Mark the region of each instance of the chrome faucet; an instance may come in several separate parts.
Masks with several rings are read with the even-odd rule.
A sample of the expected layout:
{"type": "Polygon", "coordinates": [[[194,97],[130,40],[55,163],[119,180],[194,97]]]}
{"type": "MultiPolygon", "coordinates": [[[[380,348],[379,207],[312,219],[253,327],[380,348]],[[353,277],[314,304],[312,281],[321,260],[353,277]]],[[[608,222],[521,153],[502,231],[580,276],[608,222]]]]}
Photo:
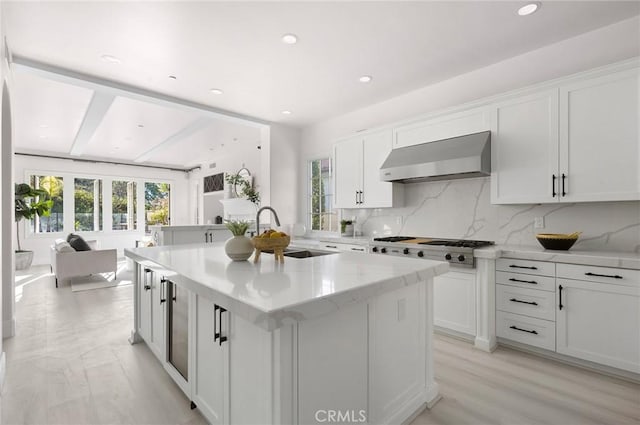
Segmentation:
{"type": "Polygon", "coordinates": [[[272,207],[268,206],[264,206],[257,211],[256,218],[256,231],[259,236],[260,234],[260,215],[262,211],[266,209],[271,211],[273,214],[277,226],[280,226],[280,222],[278,216],[276,212],[272,207]]]}

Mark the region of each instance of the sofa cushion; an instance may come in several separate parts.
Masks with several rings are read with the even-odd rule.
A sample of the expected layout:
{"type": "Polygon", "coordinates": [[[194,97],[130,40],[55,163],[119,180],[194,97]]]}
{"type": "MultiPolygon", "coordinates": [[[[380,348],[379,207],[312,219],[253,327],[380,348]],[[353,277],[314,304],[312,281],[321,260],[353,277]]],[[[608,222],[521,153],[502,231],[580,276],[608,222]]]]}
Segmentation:
{"type": "Polygon", "coordinates": [[[91,248],[85,240],[79,235],[72,233],[68,235],[67,240],[71,247],[77,251],[89,251],[92,249],[91,248]]]}
{"type": "Polygon", "coordinates": [[[76,252],[76,250],[67,242],[63,240],[57,240],[55,244],[55,248],[58,253],[71,252],[76,252]]]}

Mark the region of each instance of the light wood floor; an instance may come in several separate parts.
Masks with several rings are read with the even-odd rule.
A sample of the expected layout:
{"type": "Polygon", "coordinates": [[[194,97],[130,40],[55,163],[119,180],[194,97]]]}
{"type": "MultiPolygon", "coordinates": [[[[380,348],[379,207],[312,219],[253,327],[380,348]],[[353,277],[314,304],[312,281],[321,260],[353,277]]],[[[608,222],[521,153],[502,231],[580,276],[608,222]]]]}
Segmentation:
{"type": "MultiPolygon", "coordinates": [[[[1,402],[1,424],[204,424],[206,420],[196,411],[190,411],[188,400],[170,379],[144,344],[130,345],[127,341],[132,324],[132,288],[127,286],[72,293],[67,285],[56,289],[47,267],[36,267],[19,277],[16,292],[17,337],[3,340],[7,363],[7,374],[1,402]]],[[[618,424],[640,424],[640,386],[505,348],[490,354],[473,349],[470,344],[442,336],[436,336],[436,375],[443,398],[432,410],[423,412],[412,424],[555,424],[559,425],[618,424]]]]}

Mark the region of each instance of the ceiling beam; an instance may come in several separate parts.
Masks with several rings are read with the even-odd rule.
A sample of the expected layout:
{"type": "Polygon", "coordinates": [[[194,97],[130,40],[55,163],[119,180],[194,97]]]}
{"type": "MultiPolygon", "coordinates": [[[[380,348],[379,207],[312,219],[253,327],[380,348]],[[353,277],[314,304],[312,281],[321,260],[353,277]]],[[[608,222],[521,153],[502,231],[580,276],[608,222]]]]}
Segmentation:
{"type": "Polygon", "coordinates": [[[138,157],[133,160],[137,163],[147,161],[156,153],[176,143],[181,140],[186,138],[211,125],[212,121],[211,117],[201,117],[191,123],[155,146],[138,157]]]}
{"type": "Polygon", "coordinates": [[[99,126],[114,100],[115,96],[103,92],[95,91],[88,106],[81,124],[69,153],[74,156],[79,156],[83,154],[95,132],[99,126]]]}
{"type": "Polygon", "coordinates": [[[15,71],[26,72],[56,81],[110,94],[114,96],[118,96],[184,110],[198,113],[214,118],[236,123],[247,126],[259,128],[270,126],[269,122],[252,117],[178,98],[138,87],[105,79],[37,61],[28,58],[13,54],[11,66],[15,71]]]}

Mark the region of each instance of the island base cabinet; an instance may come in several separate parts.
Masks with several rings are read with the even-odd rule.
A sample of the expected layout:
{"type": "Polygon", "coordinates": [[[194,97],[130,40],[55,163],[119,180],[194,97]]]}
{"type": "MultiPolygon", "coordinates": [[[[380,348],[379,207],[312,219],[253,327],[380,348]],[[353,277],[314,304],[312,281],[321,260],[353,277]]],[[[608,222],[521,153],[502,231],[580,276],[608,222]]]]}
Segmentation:
{"type": "Polygon", "coordinates": [[[566,279],[557,279],[557,306],[558,304],[556,331],[557,352],[563,354],[637,373],[640,373],[640,287],[626,286],[566,279]]]}

